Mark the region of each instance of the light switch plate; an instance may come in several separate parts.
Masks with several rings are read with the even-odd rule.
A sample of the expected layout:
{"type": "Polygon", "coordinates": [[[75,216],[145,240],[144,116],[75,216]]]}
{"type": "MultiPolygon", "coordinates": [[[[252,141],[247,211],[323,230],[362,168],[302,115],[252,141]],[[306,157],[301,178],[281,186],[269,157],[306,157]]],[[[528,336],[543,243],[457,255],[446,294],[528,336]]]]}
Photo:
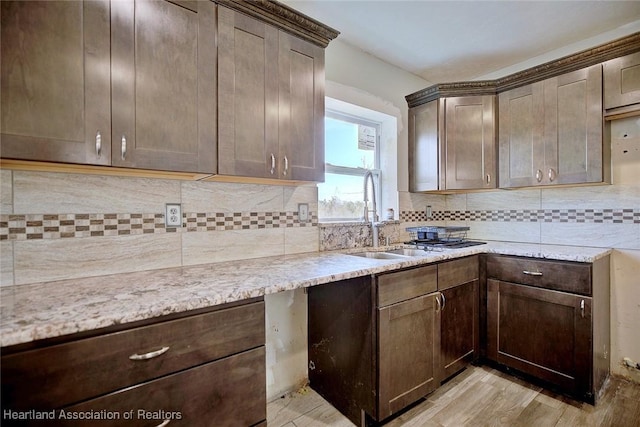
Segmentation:
{"type": "Polygon", "coordinates": [[[298,206],[298,218],[300,222],[307,222],[309,218],[309,205],[306,203],[299,203],[298,206]]]}
{"type": "Polygon", "coordinates": [[[182,215],[181,204],[177,203],[167,203],[165,213],[165,227],[182,227],[182,215]]]}

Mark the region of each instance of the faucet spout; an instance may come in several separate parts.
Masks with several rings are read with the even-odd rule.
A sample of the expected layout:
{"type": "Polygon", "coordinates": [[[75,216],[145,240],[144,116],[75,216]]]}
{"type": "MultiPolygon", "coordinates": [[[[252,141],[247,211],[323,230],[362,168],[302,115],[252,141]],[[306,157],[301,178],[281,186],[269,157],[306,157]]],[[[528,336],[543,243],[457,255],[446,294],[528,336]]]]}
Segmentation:
{"type": "Polygon", "coordinates": [[[369,212],[373,212],[372,219],[373,222],[378,222],[379,218],[377,213],[376,198],[375,184],[373,174],[369,169],[364,176],[364,221],[368,223],[369,221],[369,212]],[[369,181],[371,182],[372,202],[372,208],[373,209],[369,210],[368,205],[369,200],[368,195],[368,185],[369,181]]]}

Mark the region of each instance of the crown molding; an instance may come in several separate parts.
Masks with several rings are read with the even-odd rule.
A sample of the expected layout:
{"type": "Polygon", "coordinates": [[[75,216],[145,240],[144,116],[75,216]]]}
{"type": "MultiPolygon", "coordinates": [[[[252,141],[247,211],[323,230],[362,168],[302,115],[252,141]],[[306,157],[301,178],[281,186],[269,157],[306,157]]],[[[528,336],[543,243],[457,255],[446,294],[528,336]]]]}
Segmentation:
{"type": "Polygon", "coordinates": [[[601,63],[616,58],[640,51],[640,31],[628,36],[588,49],[494,80],[475,81],[437,84],[406,96],[405,98],[410,108],[443,97],[480,95],[488,95],[495,94],[577,70],[601,63]]]}
{"type": "Polygon", "coordinates": [[[279,2],[270,0],[214,0],[217,3],[261,20],[295,36],[317,45],[323,48],[327,47],[330,41],[334,39],[339,35],[338,31],[279,2]]]}

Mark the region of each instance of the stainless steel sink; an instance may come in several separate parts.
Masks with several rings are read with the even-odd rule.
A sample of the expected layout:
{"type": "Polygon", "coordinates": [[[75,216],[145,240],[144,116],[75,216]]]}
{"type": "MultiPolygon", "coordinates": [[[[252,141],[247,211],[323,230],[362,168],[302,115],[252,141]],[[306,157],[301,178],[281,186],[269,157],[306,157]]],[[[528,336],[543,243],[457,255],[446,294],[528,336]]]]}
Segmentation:
{"type": "Polygon", "coordinates": [[[386,251],[386,253],[397,255],[413,257],[424,256],[430,255],[428,254],[430,253],[422,249],[402,248],[400,249],[386,251]]]}
{"type": "Polygon", "coordinates": [[[409,255],[398,254],[389,252],[378,252],[366,251],[368,252],[352,253],[348,255],[350,255],[368,258],[375,259],[405,259],[409,257],[409,255]]]}

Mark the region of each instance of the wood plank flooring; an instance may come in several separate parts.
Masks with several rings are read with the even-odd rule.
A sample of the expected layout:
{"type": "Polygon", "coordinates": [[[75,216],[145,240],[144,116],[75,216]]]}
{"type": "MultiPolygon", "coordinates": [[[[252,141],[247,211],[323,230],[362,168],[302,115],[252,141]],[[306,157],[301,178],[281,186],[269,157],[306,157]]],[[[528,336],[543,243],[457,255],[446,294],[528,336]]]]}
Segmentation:
{"type": "MultiPolygon", "coordinates": [[[[545,427],[640,427],[640,385],[620,378],[611,378],[599,403],[593,406],[558,395],[486,366],[471,366],[409,410],[386,424],[391,427],[405,426],[420,427],[500,426],[545,427]]],[[[311,389],[307,387],[270,403],[267,407],[268,427],[312,427],[331,426],[348,427],[354,425],[311,389]]]]}

